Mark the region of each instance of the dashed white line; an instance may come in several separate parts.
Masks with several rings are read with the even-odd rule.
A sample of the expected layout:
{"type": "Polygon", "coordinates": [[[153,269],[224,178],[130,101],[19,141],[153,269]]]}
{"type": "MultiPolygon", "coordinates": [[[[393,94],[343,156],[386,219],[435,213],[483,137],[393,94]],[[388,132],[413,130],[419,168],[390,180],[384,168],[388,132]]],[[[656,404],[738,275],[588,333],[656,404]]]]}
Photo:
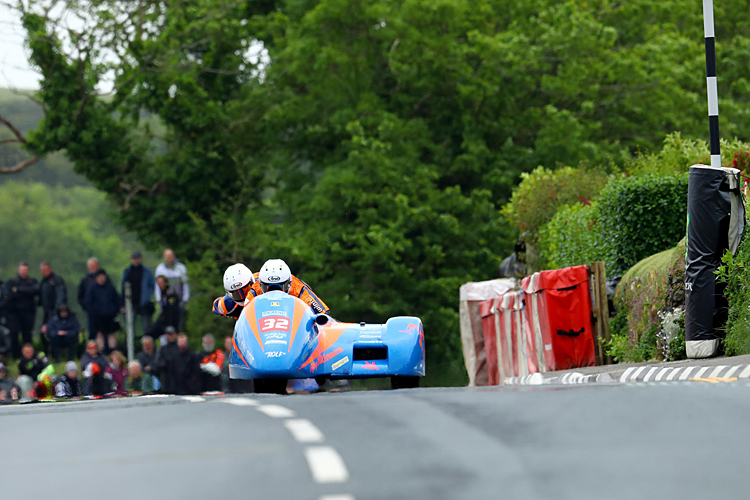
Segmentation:
{"type": "Polygon", "coordinates": [[[730,369],[724,374],[724,378],[731,378],[734,373],[740,368],[740,365],[737,365],[730,367],[730,369]]]}
{"type": "Polygon", "coordinates": [[[706,372],[711,368],[709,367],[703,367],[691,378],[702,378],[705,373],[706,372]]]}
{"type": "Polygon", "coordinates": [[[319,483],[338,483],[347,481],[349,477],[348,471],[341,457],[334,448],[327,446],[308,447],[305,451],[305,455],[314,480],[319,483]]]}
{"type": "Polygon", "coordinates": [[[678,373],[683,368],[676,368],[667,376],[666,380],[668,381],[672,381],[678,373]]]}
{"type": "Polygon", "coordinates": [[[649,381],[651,376],[658,370],[658,367],[653,367],[648,371],[643,380],[643,382],[647,382],[649,381]]]}
{"type": "Polygon", "coordinates": [[[687,380],[690,373],[692,371],[693,367],[686,367],[684,371],[680,376],[678,380],[685,381],[683,380],[687,380]]]}
{"type": "Polygon", "coordinates": [[[270,404],[268,405],[262,405],[257,407],[258,410],[262,412],[268,416],[275,418],[287,418],[294,417],[295,413],[289,409],[279,405],[270,404]]]}
{"type": "Polygon", "coordinates": [[[194,403],[201,402],[205,401],[205,398],[198,396],[183,396],[182,399],[189,402],[194,403]]]}
{"type": "Polygon", "coordinates": [[[647,368],[648,367],[641,367],[637,368],[630,378],[630,380],[634,382],[637,381],[637,378],[639,374],[647,368]]]}
{"type": "Polygon", "coordinates": [[[289,430],[292,435],[298,442],[305,443],[313,443],[322,442],[324,439],[322,432],[310,421],[306,419],[292,419],[284,421],[285,427],[289,430]]]}
{"type": "Polygon", "coordinates": [[[748,378],[749,375],[750,377],[750,365],[747,365],[738,376],[739,379],[743,379],[748,378]]]}
{"type": "Polygon", "coordinates": [[[258,402],[254,400],[246,398],[226,398],[218,401],[220,402],[230,404],[237,406],[257,406],[258,402]]]}
{"type": "Polygon", "coordinates": [[[356,500],[354,496],[352,495],[344,494],[340,494],[342,495],[325,495],[320,497],[319,500],[356,500]]]}

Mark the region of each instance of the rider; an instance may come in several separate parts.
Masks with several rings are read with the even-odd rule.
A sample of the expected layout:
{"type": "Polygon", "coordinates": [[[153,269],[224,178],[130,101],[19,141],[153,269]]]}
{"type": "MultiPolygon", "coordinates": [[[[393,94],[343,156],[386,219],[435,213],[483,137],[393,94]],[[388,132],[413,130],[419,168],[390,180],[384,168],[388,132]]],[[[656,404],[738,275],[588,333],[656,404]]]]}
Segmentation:
{"type": "Polygon", "coordinates": [[[238,318],[244,306],[255,297],[268,291],[279,290],[299,298],[305,302],[317,313],[329,313],[328,307],[312,290],[306,283],[291,274],[289,267],[283,260],[273,259],[267,261],[262,267],[259,273],[254,274],[243,264],[236,264],[228,268],[224,276],[224,285],[227,295],[215,299],[213,306],[213,314],[238,318]]]}

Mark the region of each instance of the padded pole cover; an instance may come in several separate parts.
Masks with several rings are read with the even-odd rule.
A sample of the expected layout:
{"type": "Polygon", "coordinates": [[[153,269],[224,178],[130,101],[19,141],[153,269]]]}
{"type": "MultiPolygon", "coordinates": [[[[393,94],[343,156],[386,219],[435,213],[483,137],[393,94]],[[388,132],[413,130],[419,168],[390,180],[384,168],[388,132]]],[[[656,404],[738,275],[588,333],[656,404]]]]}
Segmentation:
{"type": "Polygon", "coordinates": [[[730,168],[716,168],[703,165],[695,165],[690,168],[688,192],[688,212],[685,289],[686,297],[686,349],[688,358],[707,358],[717,354],[721,337],[721,329],[727,320],[727,302],[723,294],[724,288],[722,284],[717,284],[715,272],[721,264],[722,257],[728,248],[734,253],[737,249],[744,226],[745,215],[740,186],[739,170],[730,168]]]}

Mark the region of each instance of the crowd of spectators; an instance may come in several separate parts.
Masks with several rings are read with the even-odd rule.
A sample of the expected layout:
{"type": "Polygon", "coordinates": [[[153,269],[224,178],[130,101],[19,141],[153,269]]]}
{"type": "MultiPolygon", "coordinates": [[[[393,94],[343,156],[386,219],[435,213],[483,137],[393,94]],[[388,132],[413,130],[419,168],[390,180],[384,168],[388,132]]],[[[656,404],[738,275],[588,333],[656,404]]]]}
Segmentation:
{"type": "MultiPolygon", "coordinates": [[[[154,273],[143,265],[140,252],[132,253],[131,264],[122,272],[119,292],[96,258],[87,260],[87,271],[78,284],[77,300],[86,317],[85,326],[70,308],[65,282],[46,261],[40,265],[40,281],[30,276],[29,266],[23,262],[18,265],[16,276],[4,282],[0,279],[0,360],[17,364],[17,377],[11,377],[5,363],[0,362],[0,403],[49,398],[110,397],[153,393],[182,394],[229,391],[228,358],[222,349],[216,349],[214,335],[203,335],[201,352],[190,350],[185,332],[186,305],[190,297],[187,268],[176,259],[173,250],[167,249],[154,273]],[[118,343],[119,316],[127,307],[132,307],[133,317],[140,326],[140,352],[129,363],[118,343]],[[38,333],[43,350],[36,350],[32,341],[34,333],[38,333]],[[41,309],[41,326],[35,331],[37,309],[41,309]],[[54,366],[62,359],[67,361],[57,374],[54,366]],[[126,304],[126,284],[130,290],[130,304],[126,304]],[[79,347],[82,343],[85,347],[79,359],[79,347]]],[[[223,344],[231,346],[231,336],[223,344]]]]}

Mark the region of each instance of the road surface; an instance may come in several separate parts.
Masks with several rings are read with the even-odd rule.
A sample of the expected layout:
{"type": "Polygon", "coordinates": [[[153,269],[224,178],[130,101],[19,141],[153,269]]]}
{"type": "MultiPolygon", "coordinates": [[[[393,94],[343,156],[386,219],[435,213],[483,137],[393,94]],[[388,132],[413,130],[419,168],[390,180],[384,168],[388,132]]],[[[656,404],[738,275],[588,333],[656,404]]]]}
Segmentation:
{"type": "Polygon", "coordinates": [[[750,448],[750,382],[723,383],[681,382],[647,384],[593,384],[582,386],[423,389],[284,396],[154,397],[0,407],[0,497],[4,499],[262,499],[324,500],[429,499],[538,499],[748,498],[747,455],[750,448]]]}

